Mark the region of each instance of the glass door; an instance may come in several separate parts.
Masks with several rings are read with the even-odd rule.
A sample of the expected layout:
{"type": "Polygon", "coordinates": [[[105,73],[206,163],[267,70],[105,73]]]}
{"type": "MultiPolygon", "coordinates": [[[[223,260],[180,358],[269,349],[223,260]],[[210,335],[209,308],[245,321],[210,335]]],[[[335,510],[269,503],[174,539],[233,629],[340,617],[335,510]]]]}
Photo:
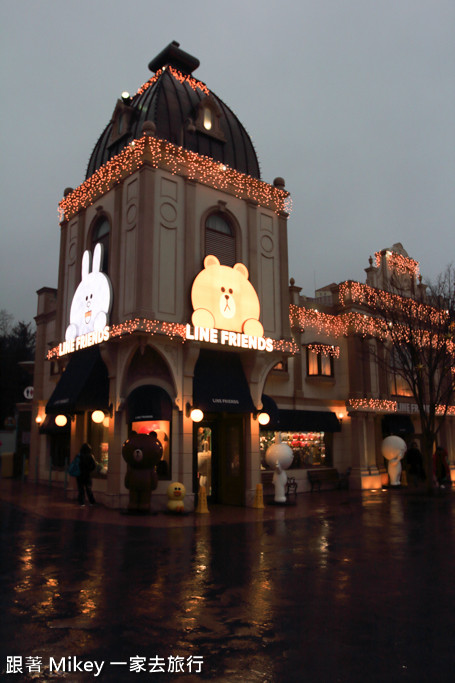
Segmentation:
{"type": "Polygon", "coordinates": [[[240,415],[228,415],[221,420],[220,427],[220,432],[221,436],[219,446],[219,476],[220,502],[227,504],[240,506],[244,504],[245,472],[244,424],[244,418],[240,415]]]}
{"type": "Polygon", "coordinates": [[[199,491],[199,486],[204,486],[208,497],[214,502],[235,505],[244,505],[245,472],[244,421],[243,416],[221,413],[207,417],[195,429],[194,440],[195,460],[194,464],[195,480],[195,491],[199,491]]]}
{"type": "Polygon", "coordinates": [[[197,475],[197,488],[199,491],[199,486],[204,486],[208,497],[213,495],[212,477],[212,446],[213,442],[212,427],[210,426],[197,427],[197,445],[196,449],[197,457],[196,465],[197,475]]]}

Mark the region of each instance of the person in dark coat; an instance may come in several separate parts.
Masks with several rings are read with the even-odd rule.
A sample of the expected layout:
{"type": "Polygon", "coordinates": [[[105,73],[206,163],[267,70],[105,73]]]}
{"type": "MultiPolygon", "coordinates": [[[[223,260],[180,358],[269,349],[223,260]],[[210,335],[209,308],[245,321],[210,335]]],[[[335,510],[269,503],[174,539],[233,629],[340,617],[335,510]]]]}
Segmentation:
{"type": "Polygon", "coordinates": [[[410,446],[405,455],[407,466],[407,470],[409,479],[413,481],[414,486],[417,486],[419,480],[423,480],[425,477],[423,466],[423,462],[422,455],[417,445],[417,442],[413,441],[410,446]]]}
{"type": "Polygon", "coordinates": [[[442,447],[438,445],[433,455],[433,471],[436,482],[440,488],[445,488],[446,485],[451,486],[451,482],[450,467],[448,461],[448,455],[446,450],[442,447]]]}
{"type": "Polygon", "coordinates": [[[77,478],[78,492],[78,501],[80,506],[85,506],[85,492],[87,495],[88,500],[91,505],[95,504],[95,499],[92,490],[92,473],[96,468],[97,464],[92,451],[91,447],[88,443],[84,443],[80,448],[79,457],[80,474],[77,478]]]}

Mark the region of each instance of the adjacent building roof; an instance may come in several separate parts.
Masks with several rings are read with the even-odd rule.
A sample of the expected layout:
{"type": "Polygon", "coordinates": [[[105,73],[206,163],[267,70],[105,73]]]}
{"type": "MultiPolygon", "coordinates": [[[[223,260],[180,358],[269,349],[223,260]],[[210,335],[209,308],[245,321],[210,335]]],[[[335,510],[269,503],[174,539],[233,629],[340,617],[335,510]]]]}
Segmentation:
{"type": "Polygon", "coordinates": [[[199,61],[179,48],[179,44],[174,41],[150,62],[149,67],[156,74],[131,97],[124,93],[117,103],[112,117],[95,146],[88,164],[86,179],[112,157],[117,154],[133,140],[141,137],[145,128],[160,138],[202,155],[210,157],[223,164],[256,178],[260,178],[259,164],[253,144],[243,125],[229,107],[200,81],[196,80],[191,74],[199,65],[199,61]]]}

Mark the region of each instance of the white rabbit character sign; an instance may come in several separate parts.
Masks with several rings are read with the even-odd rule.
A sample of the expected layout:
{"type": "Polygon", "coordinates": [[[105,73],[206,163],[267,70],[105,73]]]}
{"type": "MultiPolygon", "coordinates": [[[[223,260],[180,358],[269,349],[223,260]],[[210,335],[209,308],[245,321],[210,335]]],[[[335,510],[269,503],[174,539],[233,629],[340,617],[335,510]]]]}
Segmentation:
{"type": "Polygon", "coordinates": [[[66,330],[65,341],[59,345],[59,356],[105,341],[109,338],[109,315],[112,303],[112,289],[110,280],[106,274],[101,271],[103,252],[103,244],[97,243],[93,252],[93,259],[90,251],[86,250],[82,257],[81,280],[73,296],[70,312],[70,322],[66,330]]]}

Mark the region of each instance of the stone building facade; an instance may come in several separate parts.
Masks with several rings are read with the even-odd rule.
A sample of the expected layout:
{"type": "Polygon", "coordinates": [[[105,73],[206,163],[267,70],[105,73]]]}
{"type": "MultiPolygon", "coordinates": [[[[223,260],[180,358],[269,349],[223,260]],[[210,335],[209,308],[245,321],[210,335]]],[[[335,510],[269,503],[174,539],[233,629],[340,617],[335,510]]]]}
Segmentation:
{"type": "MultiPolygon", "coordinates": [[[[379,486],[386,475],[379,446],[386,427],[383,397],[390,394],[362,348],[373,342],[338,325],[353,303],[340,304],[343,285],[330,285],[308,300],[288,276],[287,222],[290,196],[281,177],[270,184],[261,180],[258,161],[251,139],[236,116],[207,86],[192,75],[200,62],[172,42],[149,65],[154,75],[132,96],[123,94],[90,157],[86,179],[77,189],[67,188],[60,204],[60,254],[57,289],[43,288],[38,293],[34,412],[37,418],[32,435],[30,477],[63,485],[68,480],[64,469],[84,441],[91,443],[100,466],[93,485],[98,499],[111,507],[123,507],[127,500],[122,444],[134,432],[156,432],[164,450],[153,505],[163,509],[170,481],[182,481],[187,491],[186,506],[191,509],[201,483],[212,500],[224,504],[251,505],[264,474],[264,452],[279,431],[294,449],[294,462],[289,474],[297,479],[299,493],[310,488],[305,472],[310,468],[351,469],[351,485],[366,489],[379,486]],[[194,408],[202,412],[195,421],[194,408]]],[[[371,286],[380,287],[380,267],[371,267],[366,271],[371,286]]],[[[446,439],[453,458],[453,425],[447,428],[446,439]]],[[[406,415],[418,432],[411,409],[406,415]]]]}

